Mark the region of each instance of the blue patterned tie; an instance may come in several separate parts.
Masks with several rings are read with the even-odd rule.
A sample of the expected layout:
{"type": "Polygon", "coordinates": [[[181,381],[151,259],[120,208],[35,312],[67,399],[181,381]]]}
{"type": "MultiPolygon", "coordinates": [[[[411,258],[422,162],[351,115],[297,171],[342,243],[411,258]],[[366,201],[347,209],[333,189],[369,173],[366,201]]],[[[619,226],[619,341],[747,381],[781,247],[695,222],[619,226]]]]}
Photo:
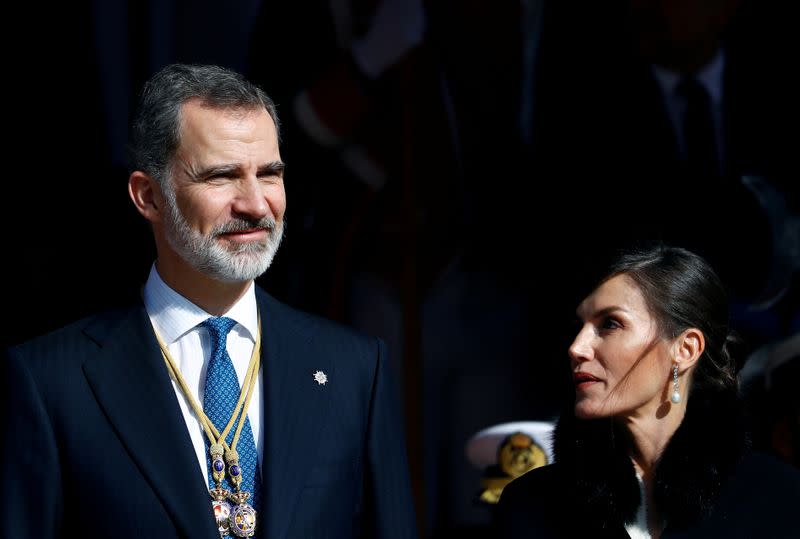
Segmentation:
{"type": "MultiPolygon", "coordinates": [[[[228,317],[207,318],[200,326],[208,328],[212,343],[212,349],[206,377],[203,407],[205,413],[220,432],[225,428],[233,413],[240,394],[240,388],[235,370],[227,349],[227,337],[230,331],[237,323],[228,317]]],[[[251,494],[249,502],[255,510],[259,511],[261,482],[256,449],[249,419],[246,418],[236,449],[238,453],[242,479],[241,489],[251,494]]],[[[227,436],[226,441],[231,444],[237,427],[236,423],[227,436]]],[[[223,488],[234,491],[226,476],[222,483],[223,488]]],[[[215,488],[209,461],[209,487],[215,488]]]]}

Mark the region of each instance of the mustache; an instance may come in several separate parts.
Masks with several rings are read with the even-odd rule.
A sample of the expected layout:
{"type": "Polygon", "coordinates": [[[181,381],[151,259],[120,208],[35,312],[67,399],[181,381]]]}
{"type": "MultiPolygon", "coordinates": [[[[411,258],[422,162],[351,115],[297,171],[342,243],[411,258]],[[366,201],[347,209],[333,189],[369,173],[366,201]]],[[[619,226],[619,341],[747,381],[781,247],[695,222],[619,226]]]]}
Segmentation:
{"type": "Polygon", "coordinates": [[[216,235],[243,232],[255,229],[263,229],[272,232],[279,226],[275,220],[269,217],[265,217],[257,220],[251,219],[241,219],[237,218],[217,226],[213,229],[212,234],[216,235]]]}

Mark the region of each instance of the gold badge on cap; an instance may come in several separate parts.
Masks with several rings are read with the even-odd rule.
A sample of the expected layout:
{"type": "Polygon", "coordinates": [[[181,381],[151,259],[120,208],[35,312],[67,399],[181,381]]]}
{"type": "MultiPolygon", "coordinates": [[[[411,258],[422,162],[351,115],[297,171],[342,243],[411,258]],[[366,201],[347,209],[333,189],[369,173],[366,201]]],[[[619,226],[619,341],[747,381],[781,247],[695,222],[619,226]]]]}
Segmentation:
{"type": "Polygon", "coordinates": [[[483,490],[480,495],[480,501],[490,504],[495,504],[499,501],[503,488],[514,479],[535,468],[548,464],[547,455],[541,446],[535,442],[531,436],[521,432],[516,432],[509,435],[500,446],[498,453],[498,465],[500,474],[487,474],[481,481],[483,490]]]}

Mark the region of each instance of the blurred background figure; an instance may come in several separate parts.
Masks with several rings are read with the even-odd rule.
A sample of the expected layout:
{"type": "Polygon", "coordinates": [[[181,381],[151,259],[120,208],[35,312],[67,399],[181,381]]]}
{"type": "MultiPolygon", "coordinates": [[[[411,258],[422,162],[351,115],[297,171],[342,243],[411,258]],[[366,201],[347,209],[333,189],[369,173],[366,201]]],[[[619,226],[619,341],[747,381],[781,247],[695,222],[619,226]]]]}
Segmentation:
{"type": "Polygon", "coordinates": [[[584,259],[640,238],[658,238],[694,249],[712,262],[733,291],[733,315],[741,332],[757,341],[766,338],[764,315],[749,308],[761,302],[775,259],[783,257],[787,242],[776,242],[771,223],[777,218],[775,206],[765,204],[742,179],[752,175],[782,198],[791,214],[800,210],[792,152],[797,137],[785,135],[799,118],[796,85],[791,80],[791,30],[781,3],[740,0],[712,0],[708,2],[645,0],[620,0],[600,5],[590,2],[546,3],[539,57],[529,166],[541,180],[562,187],[553,195],[572,216],[599,221],[594,243],[578,257],[584,259]]]}
{"type": "Polygon", "coordinates": [[[518,166],[523,29],[519,6],[483,2],[433,2],[387,0],[376,2],[265,3],[255,30],[250,60],[251,73],[290,110],[285,115],[287,178],[287,198],[301,198],[303,210],[289,214],[284,258],[276,261],[276,271],[282,264],[285,282],[276,282],[288,302],[318,310],[386,340],[394,366],[404,375],[407,429],[420,512],[426,537],[464,536],[488,522],[486,509],[475,504],[474,490],[482,472],[472,467],[462,452],[466,440],[481,428],[515,418],[520,409],[545,416],[554,410],[546,350],[534,362],[536,336],[529,332],[538,309],[546,310],[546,297],[535,310],[531,303],[536,279],[519,260],[519,238],[512,234],[529,192],[518,166]],[[292,50],[292,54],[274,55],[273,50],[292,50]],[[300,161],[292,155],[315,156],[300,161]]]}
{"type": "Polygon", "coordinates": [[[767,344],[756,350],[751,356],[742,372],[742,384],[751,409],[754,437],[753,444],[761,450],[772,453],[795,467],[800,468],[800,395],[796,390],[794,382],[800,374],[800,324],[795,334],[785,339],[767,344]]]}

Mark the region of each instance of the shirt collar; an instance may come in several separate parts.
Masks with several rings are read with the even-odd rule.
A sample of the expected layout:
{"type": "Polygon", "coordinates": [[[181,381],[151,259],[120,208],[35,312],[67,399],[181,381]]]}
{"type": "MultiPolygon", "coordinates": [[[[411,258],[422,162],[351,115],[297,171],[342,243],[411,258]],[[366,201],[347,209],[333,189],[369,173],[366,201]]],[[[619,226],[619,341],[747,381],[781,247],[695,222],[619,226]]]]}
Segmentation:
{"type": "MultiPolygon", "coordinates": [[[[725,56],[724,52],[721,48],[711,61],[702,68],[692,75],[696,80],[702,84],[708,93],[712,103],[717,104],[721,102],[722,98],[722,81],[725,62],[725,56]]],[[[683,75],[658,65],[653,65],[653,72],[659,84],[666,95],[674,95],[683,75]]]]}
{"type": "MultiPolygon", "coordinates": [[[[206,319],[213,316],[168,286],[159,275],[154,263],[143,291],[143,299],[145,307],[159,334],[167,345],[174,343],[206,319]]],[[[223,315],[234,320],[245,330],[242,334],[248,336],[254,343],[258,328],[258,313],[254,285],[252,282],[246,293],[223,315]]]]}

